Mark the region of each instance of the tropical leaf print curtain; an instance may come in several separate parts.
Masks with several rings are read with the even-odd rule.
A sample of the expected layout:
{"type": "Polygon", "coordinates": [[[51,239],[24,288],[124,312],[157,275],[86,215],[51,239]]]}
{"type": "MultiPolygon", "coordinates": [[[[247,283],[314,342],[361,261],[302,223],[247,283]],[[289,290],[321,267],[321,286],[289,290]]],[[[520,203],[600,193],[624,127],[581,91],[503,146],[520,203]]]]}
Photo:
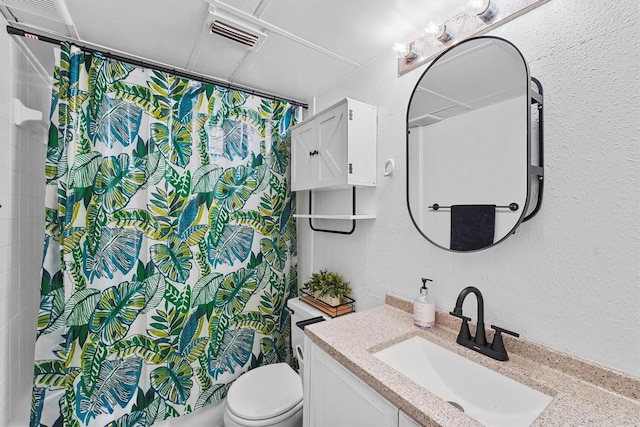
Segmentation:
{"type": "Polygon", "coordinates": [[[293,202],[289,182],[290,128],[298,118],[298,108],[281,101],[269,101],[241,92],[196,82],[162,72],[137,68],[64,44],[55,72],[46,167],[46,224],[31,421],[32,426],[148,426],[160,420],[188,413],[223,398],[231,382],[249,368],[288,359],[289,328],[285,300],[295,293],[295,226],[292,218],[293,202]]]}

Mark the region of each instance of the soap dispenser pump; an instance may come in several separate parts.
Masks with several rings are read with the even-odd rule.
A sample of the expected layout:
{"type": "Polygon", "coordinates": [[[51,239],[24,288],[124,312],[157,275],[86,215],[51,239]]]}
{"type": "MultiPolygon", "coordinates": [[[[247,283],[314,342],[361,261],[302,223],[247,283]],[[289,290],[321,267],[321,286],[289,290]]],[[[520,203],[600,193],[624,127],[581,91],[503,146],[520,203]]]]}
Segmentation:
{"type": "Polygon", "coordinates": [[[428,289],[426,285],[427,281],[433,281],[427,278],[422,278],[422,286],[420,289],[420,294],[415,298],[413,307],[414,325],[422,329],[432,329],[435,324],[435,303],[431,302],[428,296],[428,289]]]}

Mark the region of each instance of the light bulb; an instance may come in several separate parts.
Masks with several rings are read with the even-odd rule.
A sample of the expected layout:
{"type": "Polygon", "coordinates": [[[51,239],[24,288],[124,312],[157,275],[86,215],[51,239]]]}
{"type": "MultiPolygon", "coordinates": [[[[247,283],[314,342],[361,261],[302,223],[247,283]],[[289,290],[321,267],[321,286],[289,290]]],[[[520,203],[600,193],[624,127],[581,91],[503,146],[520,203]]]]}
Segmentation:
{"type": "Polygon", "coordinates": [[[399,53],[402,53],[407,49],[408,45],[409,44],[396,42],[394,45],[393,50],[399,53]]]}
{"type": "Polygon", "coordinates": [[[438,40],[443,43],[449,41],[454,35],[448,30],[446,26],[443,22],[439,17],[433,17],[426,25],[425,32],[433,36],[438,40]]]}
{"type": "Polygon", "coordinates": [[[490,4],[490,0],[468,0],[465,6],[465,12],[469,14],[473,14],[477,15],[485,11],[490,4]]]}
{"type": "Polygon", "coordinates": [[[468,0],[464,8],[466,14],[472,15],[476,15],[482,20],[486,23],[490,23],[497,15],[497,8],[494,3],[490,0],[468,0]]]}
{"type": "Polygon", "coordinates": [[[403,57],[407,60],[415,59],[418,55],[418,50],[414,43],[395,43],[393,50],[399,53],[403,57]]]}

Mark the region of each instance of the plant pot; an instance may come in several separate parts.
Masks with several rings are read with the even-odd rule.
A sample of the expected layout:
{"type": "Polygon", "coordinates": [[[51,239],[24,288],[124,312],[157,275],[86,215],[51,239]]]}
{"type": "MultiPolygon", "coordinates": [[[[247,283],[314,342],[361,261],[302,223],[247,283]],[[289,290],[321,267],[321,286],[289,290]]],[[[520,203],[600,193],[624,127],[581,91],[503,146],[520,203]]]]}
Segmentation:
{"type": "Polygon", "coordinates": [[[340,305],[341,301],[341,298],[333,297],[327,294],[323,295],[321,295],[317,293],[313,296],[317,299],[329,305],[334,307],[340,305]]]}

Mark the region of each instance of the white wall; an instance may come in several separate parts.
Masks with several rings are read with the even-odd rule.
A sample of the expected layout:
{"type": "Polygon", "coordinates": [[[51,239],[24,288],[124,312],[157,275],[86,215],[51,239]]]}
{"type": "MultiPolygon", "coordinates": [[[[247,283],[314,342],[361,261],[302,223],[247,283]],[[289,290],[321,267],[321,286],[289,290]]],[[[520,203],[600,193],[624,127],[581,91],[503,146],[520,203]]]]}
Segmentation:
{"type": "Polygon", "coordinates": [[[21,41],[15,41],[3,30],[7,23],[0,17],[0,105],[0,376],[0,426],[23,426],[28,425],[32,383],[36,321],[39,304],[39,289],[44,229],[44,161],[46,149],[47,124],[37,124],[22,128],[13,125],[13,98],[19,98],[25,106],[42,111],[48,121],[51,87],[44,71],[26,54],[21,41]]]}
{"type": "MultiPolygon", "coordinates": [[[[540,79],[545,90],[545,196],[540,214],[520,227],[515,235],[493,248],[475,253],[452,253],[437,248],[424,239],[412,225],[406,206],[405,159],[405,115],[410,93],[426,66],[398,78],[394,51],[387,52],[316,99],[318,111],[346,96],[378,106],[378,186],[374,191],[364,190],[358,193],[358,204],[374,206],[378,219],[358,222],[355,234],[348,236],[311,232],[306,221],[299,221],[299,278],[303,283],[311,272],[326,267],[340,272],[353,284],[358,311],[381,305],[387,291],[411,298],[417,294],[421,277],[433,278],[432,290],[438,308],[450,312],[462,287],[474,284],[484,293],[486,324],[496,324],[521,333],[522,337],[640,377],[640,172],[639,157],[640,85],[639,8],[637,0],[610,2],[588,2],[577,0],[554,0],[491,32],[514,43],[528,60],[532,75],[540,79]],[[396,161],[395,175],[386,178],[382,173],[383,161],[390,158],[396,161]]],[[[306,193],[298,194],[298,212],[307,212],[306,193]]],[[[473,296],[465,304],[465,314],[475,315],[473,296]]]]}
{"type": "MultiPolygon", "coordinates": [[[[527,165],[526,130],[527,126],[526,113],[529,103],[528,96],[523,95],[516,98],[481,108],[421,127],[410,129],[411,160],[420,164],[409,164],[412,183],[409,188],[412,193],[410,206],[413,218],[430,240],[444,248],[451,248],[451,209],[434,210],[427,207],[436,203],[443,206],[459,204],[492,204],[505,206],[514,203],[524,207],[526,199],[528,170],[527,165]],[[499,153],[514,161],[506,162],[494,153],[499,153]],[[423,177],[413,177],[418,168],[423,177]],[[420,146],[421,154],[416,153],[416,144],[420,146]],[[490,150],[484,143],[490,141],[490,150]]],[[[523,213],[522,209],[515,211],[497,208],[495,212],[494,241],[499,241],[509,234],[523,213]]],[[[526,92],[526,85],[520,91],[526,92]]]]}

